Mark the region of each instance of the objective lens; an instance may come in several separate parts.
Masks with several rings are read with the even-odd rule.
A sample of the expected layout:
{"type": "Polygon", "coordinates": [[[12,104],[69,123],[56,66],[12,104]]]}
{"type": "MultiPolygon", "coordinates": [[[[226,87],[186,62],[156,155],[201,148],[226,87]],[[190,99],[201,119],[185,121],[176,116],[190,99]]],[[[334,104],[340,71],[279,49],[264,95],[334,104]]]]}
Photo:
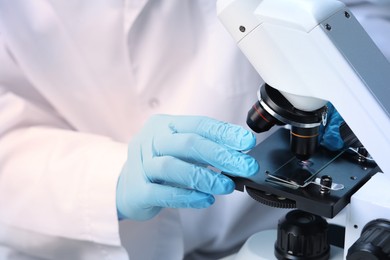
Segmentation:
{"type": "Polygon", "coordinates": [[[267,131],[273,126],[276,124],[281,124],[280,122],[271,115],[265,110],[264,110],[259,101],[257,101],[248,112],[247,119],[246,123],[251,129],[257,133],[259,133],[267,131]]]}
{"type": "Polygon", "coordinates": [[[311,128],[304,128],[294,127],[294,125],[291,129],[291,149],[298,159],[304,161],[308,160],[311,156],[315,153],[318,142],[318,136],[319,126],[311,128]]]}

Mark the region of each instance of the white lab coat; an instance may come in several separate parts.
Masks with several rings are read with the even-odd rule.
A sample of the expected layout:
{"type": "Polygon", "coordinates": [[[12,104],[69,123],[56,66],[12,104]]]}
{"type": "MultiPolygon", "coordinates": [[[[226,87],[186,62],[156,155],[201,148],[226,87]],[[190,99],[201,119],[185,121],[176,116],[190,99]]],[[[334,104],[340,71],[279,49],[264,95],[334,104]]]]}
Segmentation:
{"type": "MultiPolygon", "coordinates": [[[[154,0],[42,0],[38,1],[0,0],[0,243],[8,248],[2,257],[10,259],[123,259],[180,259],[215,259],[233,251],[250,235],[258,230],[273,227],[284,211],[265,207],[255,202],[244,193],[238,192],[228,196],[218,196],[214,206],[204,210],[179,210],[165,209],[153,220],[143,222],[121,221],[118,226],[115,203],[115,188],[120,169],[125,161],[127,143],[149,117],[155,113],[204,115],[245,126],[246,112],[256,99],[256,93],[261,79],[242,55],[229,35],[217,20],[214,0],[154,0]]],[[[388,46],[390,33],[388,4],[378,8],[365,8],[382,25],[376,40],[379,45],[388,46]]]]}

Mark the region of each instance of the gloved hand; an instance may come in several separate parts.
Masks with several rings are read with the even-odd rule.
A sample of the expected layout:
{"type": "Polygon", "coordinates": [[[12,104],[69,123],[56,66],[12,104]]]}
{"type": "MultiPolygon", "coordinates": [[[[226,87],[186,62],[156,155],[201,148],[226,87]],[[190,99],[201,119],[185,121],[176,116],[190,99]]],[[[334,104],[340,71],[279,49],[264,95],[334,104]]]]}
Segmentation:
{"type": "Polygon", "coordinates": [[[339,128],[341,124],[344,120],[343,119],[331,103],[330,102],[327,104],[328,110],[327,123],[325,127],[321,125],[319,139],[320,146],[321,145],[330,150],[333,151],[341,150],[344,146],[344,142],[341,137],[340,135],[339,128]]]}
{"type": "Polygon", "coordinates": [[[128,145],[128,158],[121,172],[117,187],[117,209],[119,219],[146,220],[152,218],[164,207],[177,208],[204,208],[210,206],[214,201],[213,194],[228,194],[234,190],[234,182],[228,177],[216,171],[211,170],[208,166],[212,166],[220,170],[236,176],[249,177],[258,172],[259,167],[255,159],[250,156],[239,151],[251,149],[256,143],[255,136],[250,132],[240,127],[204,117],[188,116],[177,116],[160,115],[151,117],[142,130],[128,145]]]}

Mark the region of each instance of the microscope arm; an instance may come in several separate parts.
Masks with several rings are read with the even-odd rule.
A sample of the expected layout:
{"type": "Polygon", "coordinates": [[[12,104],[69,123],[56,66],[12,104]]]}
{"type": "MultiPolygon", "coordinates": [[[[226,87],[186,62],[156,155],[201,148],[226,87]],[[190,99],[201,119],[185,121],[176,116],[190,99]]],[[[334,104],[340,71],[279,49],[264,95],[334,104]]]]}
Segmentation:
{"type": "Polygon", "coordinates": [[[290,103],[296,108],[303,111],[313,111],[320,108],[329,100],[334,105],[356,135],[377,162],[383,172],[390,172],[390,100],[390,65],[386,59],[352,14],[344,4],[336,0],[219,0],[217,4],[219,18],[235,40],[240,48],[266,83],[279,90],[290,103]]]}

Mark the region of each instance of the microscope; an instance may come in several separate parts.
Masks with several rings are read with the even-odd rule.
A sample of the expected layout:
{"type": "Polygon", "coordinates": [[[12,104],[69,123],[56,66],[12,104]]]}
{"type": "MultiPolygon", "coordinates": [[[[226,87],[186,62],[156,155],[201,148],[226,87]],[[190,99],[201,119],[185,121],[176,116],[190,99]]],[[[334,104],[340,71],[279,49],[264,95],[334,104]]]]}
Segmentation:
{"type": "MultiPolygon", "coordinates": [[[[327,229],[325,218],[332,220],[341,211],[345,212],[345,234],[342,253],[337,256],[346,259],[390,259],[390,64],[346,6],[337,0],[217,0],[218,16],[239,47],[266,83],[259,88],[258,100],[248,112],[247,124],[254,131],[260,133],[268,130],[275,125],[285,125],[249,152],[259,161],[261,168],[257,175],[249,179],[235,178],[236,189],[248,192],[254,199],[273,207],[299,209],[290,212],[280,221],[272,259],[328,259],[332,255],[325,234],[316,233],[319,226],[327,229]],[[341,151],[334,152],[318,147],[318,137],[321,128],[326,125],[328,107],[331,102],[346,122],[339,128],[347,147],[341,151]]],[[[238,254],[237,259],[262,259],[252,244],[246,245],[246,252],[238,254]]],[[[261,241],[265,242],[261,236],[246,242],[261,241]]]]}

